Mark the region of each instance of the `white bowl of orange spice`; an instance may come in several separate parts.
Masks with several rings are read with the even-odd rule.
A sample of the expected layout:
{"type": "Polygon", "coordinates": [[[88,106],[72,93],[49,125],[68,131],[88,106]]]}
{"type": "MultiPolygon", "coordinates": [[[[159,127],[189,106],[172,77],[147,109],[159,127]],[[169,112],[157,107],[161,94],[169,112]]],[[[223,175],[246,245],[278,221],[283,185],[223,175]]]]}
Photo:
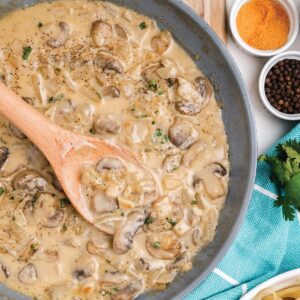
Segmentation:
{"type": "Polygon", "coordinates": [[[230,16],[230,26],[232,34],[239,47],[249,54],[263,57],[274,56],[288,49],[294,42],[297,36],[299,28],[299,16],[296,5],[293,0],[237,0],[232,8],[230,16]]]}

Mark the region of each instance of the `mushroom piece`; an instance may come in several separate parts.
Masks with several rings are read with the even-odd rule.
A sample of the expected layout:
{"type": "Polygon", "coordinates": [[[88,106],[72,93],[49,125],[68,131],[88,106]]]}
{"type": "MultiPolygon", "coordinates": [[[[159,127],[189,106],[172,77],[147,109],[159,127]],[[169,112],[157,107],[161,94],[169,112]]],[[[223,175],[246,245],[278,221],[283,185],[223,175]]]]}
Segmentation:
{"type": "Polygon", "coordinates": [[[153,257],[164,260],[168,260],[173,259],[178,256],[179,256],[181,252],[182,246],[180,242],[172,232],[163,232],[158,234],[149,236],[147,237],[146,246],[148,251],[153,257]]]}
{"type": "Polygon", "coordinates": [[[36,190],[41,191],[45,191],[48,184],[48,183],[44,177],[38,172],[35,170],[29,169],[21,172],[16,175],[13,180],[12,184],[14,189],[19,190],[26,190],[31,191],[36,190]]]}
{"type": "Polygon", "coordinates": [[[58,48],[64,45],[69,38],[70,36],[70,31],[71,31],[70,27],[67,23],[63,22],[60,22],[58,25],[59,33],[58,31],[57,37],[53,38],[51,38],[47,41],[47,45],[53,48],[58,48]]]}
{"type": "Polygon", "coordinates": [[[121,129],[121,126],[118,121],[116,121],[114,117],[111,115],[102,115],[95,120],[93,128],[94,128],[97,133],[106,133],[115,134],[120,133],[121,129]]]}
{"type": "Polygon", "coordinates": [[[64,210],[58,207],[59,202],[57,198],[51,194],[47,193],[44,193],[40,194],[36,201],[34,209],[33,214],[34,221],[40,223],[43,227],[48,228],[53,228],[62,227],[64,223],[65,219],[65,214],[64,210]]]}
{"type": "Polygon", "coordinates": [[[199,176],[195,178],[194,183],[195,187],[197,187],[197,183],[200,181],[202,182],[205,189],[205,190],[211,199],[216,199],[222,197],[226,193],[226,189],[221,180],[223,178],[227,175],[227,172],[224,166],[223,166],[219,163],[214,163],[207,165],[199,176]]]}
{"type": "Polygon", "coordinates": [[[182,157],[178,154],[170,154],[172,155],[167,155],[164,160],[163,164],[163,168],[166,172],[170,173],[177,169],[180,165],[182,157]]]}
{"type": "MultiPolygon", "coordinates": [[[[186,80],[182,78],[178,78],[178,85],[176,103],[176,109],[181,113],[187,115],[194,115],[199,113],[207,104],[209,100],[211,95],[204,86],[204,82],[202,85],[201,84],[202,88],[198,88],[186,80]]],[[[207,79],[203,78],[203,80],[207,79]]]]}
{"type": "Polygon", "coordinates": [[[42,253],[39,253],[38,258],[49,263],[52,263],[58,261],[59,257],[59,252],[55,250],[47,249],[44,250],[40,252],[42,253]]]}
{"type": "Polygon", "coordinates": [[[112,157],[103,157],[98,163],[96,167],[96,171],[100,173],[104,171],[105,170],[121,171],[124,167],[123,163],[120,159],[112,157]]]}
{"type": "Polygon", "coordinates": [[[151,46],[153,50],[160,54],[164,54],[170,47],[172,43],[173,39],[171,35],[168,31],[162,31],[160,34],[152,38],[151,42],[151,46]]]}
{"type": "Polygon", "coordinates": [[[202,76],[200,76],[195,79],[195,85],[197,90],[203,98],[207,98],[206,99],[211,97],[213,90],[211,83],[208,80],[208,79],[202,76]]]}
{"type": "Polygon", "coordinates": [[[20,130],[15,126],[11,123],[9,123],[9,129],[12,134],[17,138],[22,140],[26,139],[26,137],[21,130],[20,130]]]}
{"type": "Polygon", "coordinates": [[[92,232],[91,231],[91,236],[90,240],[87,243],[86,248],[89,253],[94,255],[98,255],[102,256],[107,250],[112,248],[112,236],[102,232],[96,230],[92,232]]]}
{"type": "Polygon", "coordinates": [[[113,294],[111,297],[112,300],[131,300],[135,298],[139,292],[141,292],[143,288],[143,284],[141,280],[138,280],[130,282],[126,287],[125,287],[117,291],[117,293],[113,294]]]}
{"type": "Polygon", "coordinates": [[[198,132],[195,129],[191,123],[184,119],[176,119],[173,125],[169,128],[169,132],[168,135],[171,142],[171,143],[177,147],[182,150],[185,150],[191,147],[195,142],[198,136],[198,132]]]}
{"type": "Polygon", "coordinates": [[[105,46],[109,44],[110,44],[112,37],[113,33],[112,26],[106,22],[101,20],[98,20],[92,23],[91,31],[91,35],[93,39],[96,46],[99,47],[105,46]]]}
{"type": "Polygon", "coordinates": [[[8,158],[9,154],[9,150],[8,148],[3,146],[4,147],[0,147],[0,170],[1,170],[8,158]]]}
{"type": "Polygon", "coordinates": [[[137,262],[136,260],[135,267],[136,269],[142,272],[146,272],[150,270],[150,263],[143,258],[140,258],[137,262]]]}
{"type": "Polygon", "coordinates": [[[31,262],[24,267],[20,271],[18,275],[18,277],[19,281],[25,284],[32,284],[37,281],[38,277],[37,272],[35,267],[31,262]]]}
{"type": "Polygon", "coordinates": [[[202,235],[201,237],[201,230],[199,228],[195,228],[194,230],[193,228],[192,235],[192,239],[193,243],[195,246],[199,246],[201,239],[202,235]]]}
{"type": "Polygon", "coordinates": [[[111,212],[118,208],[118,203],[117,199],[109,197],[102,192],[101,191],[97,191],[94,195],[91,203],[91,207],[92,211],[97,213],[99,214],[109,212],[111,212]]]}
{"type": "Polygon", "coordinates": [[[78,267],[73,271],[73,275],[74,279],[79,280],[77,281],[82,281],[88,278],[93,276],[94,275],[96,270],[95,263],[92,261],[91,261],[86,264],[81,265],[83,266],[78,267]]]}
{"type": "Polygon", "coordinates": [[[114,235],[114,234],[116,230],[116,224],[124,219],[124,217],[123,216],[119,216],[113,213],[103,213],[98,217],[96,218],[94,223],[95,227],[101,231],[110,235],[114,235]]]}
{"type": "Polygon", "coordinates": [[[124,284],[127,285],[130,281],[130,280],[129,276],[125,274],[118,271],[113,272],[111,271],[107,271],[109,272],[105,272],[101,277],[100,282],[102,288],[110,288],[117,285],[120,286],[120,285],[124,286],[124,284]]]}
{"type": "Polygon", "coordinates": [[[97,67],[101,68],[104,71],[113,71],[120,74],[124,72],[124,68],[121,62],[115,57],[104,52],[104,53],[99,54],[95,57],[94,61],[94,65],[97,67]]]}
{"type": "Polygon", "coordinates": [[[129,36],[125,28],[122,26],[118,24],[116,24],[115,27],[115,31],[118,37],[119,37],[125,40],[128,40],[129,36]]]}
{"type": "Polygon", "coordinates": [[[123,254],[127,252],[132,248],[133,244],[133,238],[136,232],[139,228],[139,227],[143,225],[146,217],[146,212],[143,210],[138,210],[131,212],[127,217],[127,218],[125,222],[120,222],[117,227],[116,230],[113,241],[113,247],[114,251],[118,254],[123,254]]]}
{"type": "Polygon", "coordinates": [[[105,88],[103,92],[104,97],[105,96],[109,96],[113,98],[117,98],[120,97],[120,91],[117,87],[113,86],[108,86],[110,87],[105,88]]]}

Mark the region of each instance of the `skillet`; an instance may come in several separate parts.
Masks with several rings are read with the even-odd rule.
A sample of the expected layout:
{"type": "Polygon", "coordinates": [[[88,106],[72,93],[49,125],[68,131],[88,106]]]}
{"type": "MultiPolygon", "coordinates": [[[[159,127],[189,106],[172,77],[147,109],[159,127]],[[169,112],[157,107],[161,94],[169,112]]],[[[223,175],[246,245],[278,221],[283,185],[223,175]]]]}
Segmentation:
{"type": "MultiPolygon", "coordinates": [[[[230,149],[231,175],[230,174],[229,193],[224,208],[221,214],[215,239],[209,246],[204,249],[195,257],[193,270],[179,277],[163,292],[153,292],[140,296],[137,300],[180,300],[204,280],[226,253],[236,236],[247,209],[254,182],[257,156],[257,148],[255,124],[251,106],[251,101],[241,74],[229,52],[221,41],[205,22],[200,18],[187,6],[179,0],[111,0],[111,2],[133,9],[156,20],[161,28],[167,28],[182,47],[193,57],[201,57],[196,63],[203,72],[213,83],[217,99],[223,109],[223,119],[228,137],[230,149]]],[[[46,0],[0,0],[0,17],[14,10],[44,1],[46,0]]],[[[0,284],[0,299],[7,300],[28,300],[29,298],[8,289],[0,284]]]]}

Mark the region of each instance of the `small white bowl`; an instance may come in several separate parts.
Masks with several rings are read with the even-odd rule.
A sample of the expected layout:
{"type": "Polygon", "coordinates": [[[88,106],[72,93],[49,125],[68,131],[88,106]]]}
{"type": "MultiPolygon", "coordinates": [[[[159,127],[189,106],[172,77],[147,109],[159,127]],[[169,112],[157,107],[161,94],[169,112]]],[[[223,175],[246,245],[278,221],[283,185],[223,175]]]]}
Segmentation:
{"type": "Polygon", "coordinates": [[[266,96],[265,89],[265,84],[266,78],[268,73],[274,65],[283,60],[288,59],[292,59],[299,60],[300,62],[300,52],[295,51],[291,51],[289,52],[285,52],[278,55],[269,60],[264,67],[261,72],[259,80],[259,92],[262,102],[269,112],[278,117],[285,120],[295,121],[300,120],[300,113],[298,114],[287,114],[279,111],[271,105],[266,96]]]}
{"type": "Polygon", "coordinates": [[[294,285],[296,283],[300,284],[299,283],[300,275],[300,269],[297,269],[290,271],[277,276],[270,279],[253,289],[241,298],[240,300],[254,300],[259,293],[266,289],[270,289],[276,291],[287,288],[294,285]]]}
{"type": "Polygon", "coordinates": [[[241,6],[251,0],[236,0],[236,1],[232,8],[230,15],[230,26],[232,34],[236,42],[240,48],[249,54],[256,56],[267,57],[276,55],[282,52],[287,50],[294,42],[296,40],[299,29],[299,14],[296,6],[293,0],[278,0],[280,4],[284,7],[288,15],[290,22],[290,30],[287,43],[282,47],[278,49],[272,50],[259,50],[248,45],[240,36],[237,29],[237,21],[236,23],[238,13],[240,10],[241,6]]]}

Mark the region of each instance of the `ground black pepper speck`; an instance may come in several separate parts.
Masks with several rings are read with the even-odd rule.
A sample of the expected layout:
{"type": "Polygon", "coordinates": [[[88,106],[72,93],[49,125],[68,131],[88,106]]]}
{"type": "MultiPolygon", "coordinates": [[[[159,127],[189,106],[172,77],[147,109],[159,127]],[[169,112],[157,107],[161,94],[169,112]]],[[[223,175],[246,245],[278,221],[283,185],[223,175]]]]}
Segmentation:
{"type": "Polygon", "coordinates": [[[279,111],[288,114],[293,114],[300,113],[300,60],[290,59],[286,59],[281,61],[274,65],[267,75],[265,83],[265,93],[268,100],[273,107],[279,111]]]}

